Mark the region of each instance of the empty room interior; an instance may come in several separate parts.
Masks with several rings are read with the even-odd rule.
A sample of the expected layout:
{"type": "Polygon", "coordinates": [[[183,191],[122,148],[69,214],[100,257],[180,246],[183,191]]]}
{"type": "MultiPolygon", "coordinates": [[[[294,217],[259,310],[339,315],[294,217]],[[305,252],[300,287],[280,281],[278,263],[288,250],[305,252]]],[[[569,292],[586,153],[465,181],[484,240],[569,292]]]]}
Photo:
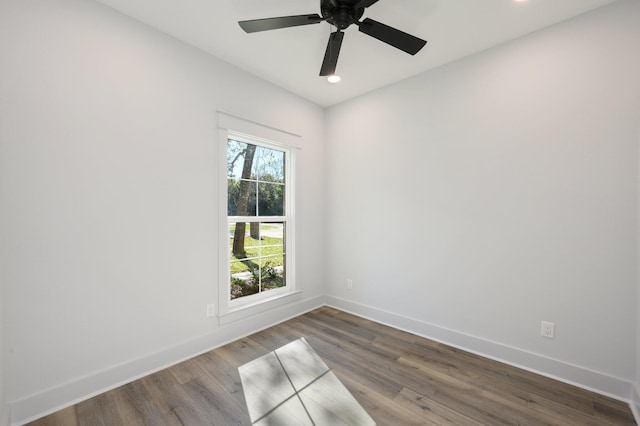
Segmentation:
{"type": "Polygon", "coordinates": [[[239,367],[301,338],[377,424],[629,424],[640,423],[640,196],[640,0],[365,0],[191,0],[0,0],[0,426],[21,425],[57,416],[68,424],[118,424],[97,409],[119,416],[123,424],[250,424],[239,367]],[[238,21],[313,14],[305,24],[251,33],[238,21]],[[384,37],[394,31],[390,25],[428,43],[409,55],[384,37]],[[332,84],[317,71],[328,64],[343,80],[332,84]],[[354,15],[343,29],[337,10],[354,15]],[[104,409],[105,401],[115,401],[117,409],[104,409]]]}

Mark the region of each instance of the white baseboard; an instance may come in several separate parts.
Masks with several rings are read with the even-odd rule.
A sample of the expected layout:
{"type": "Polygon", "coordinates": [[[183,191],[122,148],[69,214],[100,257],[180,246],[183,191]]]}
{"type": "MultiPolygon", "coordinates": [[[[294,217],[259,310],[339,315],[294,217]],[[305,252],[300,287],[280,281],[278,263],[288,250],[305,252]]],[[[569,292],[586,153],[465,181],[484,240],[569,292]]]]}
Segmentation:
{"type": "Polygon", "coordinates": [[[12,417],[10,422],[14,426],[23,425],[44,416],[158,371],[233,341],[290,319],[317,308],[325,304],[325,296],[323,295],[276,308],[236,322],[219,327],[213,332],[165,349],[150,355],[121,364],[69,382],[10,403],[12,417]]]}
{"type": "Polygon", "coordinates": [[[632,389],[632,394],[630,406],[634,416],[637,424],[640,425],[640,382],[635,382],[632,389]]]}
{"type": "Polygon", "coordinates": [[[632,383],[626,380],[582,367],[519,349],[427,323],[422,321],[332,296],[325,296],[327,305],[371,320],[461,349],[491,359],[567,383],[629,403],[629,396],[631,395],[632,383]]]}

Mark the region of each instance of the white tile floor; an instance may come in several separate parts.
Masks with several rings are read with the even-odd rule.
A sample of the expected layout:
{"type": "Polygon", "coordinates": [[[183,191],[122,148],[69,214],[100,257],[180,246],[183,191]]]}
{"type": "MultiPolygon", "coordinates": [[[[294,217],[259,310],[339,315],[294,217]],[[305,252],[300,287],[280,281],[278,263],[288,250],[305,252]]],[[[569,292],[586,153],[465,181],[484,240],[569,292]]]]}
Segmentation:
{"type": "Polygon", "coordinates": [[[376,425],[372,419],[305,340],[301,338],[240,367],[239,371],[249,414],[253,425],[313,425],[317,426],[332,425],[376,425]]]}

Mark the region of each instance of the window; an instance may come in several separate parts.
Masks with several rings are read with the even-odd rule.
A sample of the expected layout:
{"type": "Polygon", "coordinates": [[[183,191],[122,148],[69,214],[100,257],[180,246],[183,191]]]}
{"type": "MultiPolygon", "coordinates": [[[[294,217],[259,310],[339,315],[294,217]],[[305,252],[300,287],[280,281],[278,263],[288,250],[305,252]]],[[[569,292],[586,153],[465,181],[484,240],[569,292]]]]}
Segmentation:
{"type": "Polygon", "coordinates": [[[292,180],[292,170],[293,154],[291,149],[265,140],[228,131],[226,137],[226,227],[225,232],[226,272],[227,276],[225,300],[227,309],[239,308],[293,292],[293,257],[292,180]]]}

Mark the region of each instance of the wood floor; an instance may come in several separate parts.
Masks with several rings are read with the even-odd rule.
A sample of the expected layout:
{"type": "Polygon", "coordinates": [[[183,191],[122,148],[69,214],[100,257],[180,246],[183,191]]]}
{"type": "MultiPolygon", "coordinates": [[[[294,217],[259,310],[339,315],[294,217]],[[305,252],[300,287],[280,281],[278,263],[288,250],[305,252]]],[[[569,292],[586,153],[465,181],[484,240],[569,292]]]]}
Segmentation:
{"type": "Polygon", "coordinates": [[[305,338],[379,425],[636,425],[627,404],[400,331],[327,307],[316,310],[98,396],[31,423],[35,426],[116,425],[250,425],[237,367],[300,337],[305,338]]]}

